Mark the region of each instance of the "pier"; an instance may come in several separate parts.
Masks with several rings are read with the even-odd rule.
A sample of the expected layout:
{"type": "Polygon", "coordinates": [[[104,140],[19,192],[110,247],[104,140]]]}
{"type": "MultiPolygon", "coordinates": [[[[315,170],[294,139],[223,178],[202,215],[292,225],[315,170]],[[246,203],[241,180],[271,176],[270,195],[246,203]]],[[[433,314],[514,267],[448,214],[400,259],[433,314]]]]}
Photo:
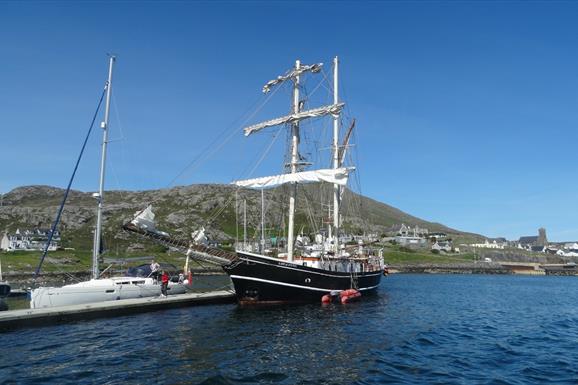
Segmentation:
{"type": "Polygon", "coordinates": [[[236,299],[234,294],[229,291],[211,291],[213,292],[180,294],[166,297],[152,297],[102,302],[87,304],[35,309],[25,309],[0,312],[0,331],[19,328],[45,326],[61,323],[92,319],[127,315],[174,308],[212,304],[234,303],[236,299]]]}

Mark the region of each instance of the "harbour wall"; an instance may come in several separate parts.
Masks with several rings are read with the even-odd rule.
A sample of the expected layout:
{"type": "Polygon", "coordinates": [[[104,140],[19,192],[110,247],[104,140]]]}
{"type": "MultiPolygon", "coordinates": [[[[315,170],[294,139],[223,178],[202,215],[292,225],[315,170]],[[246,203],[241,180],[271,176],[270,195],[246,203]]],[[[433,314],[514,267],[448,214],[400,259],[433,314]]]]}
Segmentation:
{"type": "Polygon", "coordinates": [[[414,264],[408,265],[404,264],[394,265],[389,265],[390,272],[395,273],[420,274],[511,274],[513,273],[511,269],[503,267],[502,265],[493,263],[460,263],[458,264],[414,264]]]}

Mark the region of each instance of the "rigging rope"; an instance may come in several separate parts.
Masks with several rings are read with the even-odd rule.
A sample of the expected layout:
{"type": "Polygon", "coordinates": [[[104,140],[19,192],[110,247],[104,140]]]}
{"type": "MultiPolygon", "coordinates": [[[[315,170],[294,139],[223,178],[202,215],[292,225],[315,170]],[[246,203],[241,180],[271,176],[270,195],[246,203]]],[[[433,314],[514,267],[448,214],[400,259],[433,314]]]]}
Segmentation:
{"type": "MultiPolygon", "coordinates": [[[[234,122],[219,133],[219,135],[205,147],[197,157],[196,157],[171,180],[167,186],[167,188],[173,185],[185,172],[189,171],[189,172],[197,168],[204,162],[208,160],[212,155],[218,151],[236,134],[241,130],[237,130],[238,126],[234,122]],[[224,140],[220,140],[222,136],[228,133],[228,135],[224,140]],[[219,140],[220,142],[218,146],[214,146],[219,140]]],[[[247,124],[247,122],[255,116],[282,87],[276,87],[273,91],[269,93],[261,103],[250,113],[244,114],[246,115],[237,121],[242,120],[241,127],[247,124]]],[[[233,199],[231,198],[214,214],[209,217],[204,223],[209,224],[225,210],[233,199]]],[[[149,202],[152,204],[161,199],[157,197],[149,202]]],[[[272,142],[267,149],[267,153],[269,151],[273,144],[272,142]]],[[[238,187],[235,191],[237,192],[242,188],[238,187]]],[[[258,99],[253,105],[257,104],[259,101],[258,99]]],[[[274,137],[274,140],[277,136],[277,132],[274,137]]]]}
{"type": "MultiPolygon", "coordinates": [[[[172,186],[185,172],[198,168],[203,162],[209,159],[212,155],[223,147],[238,131],[237,130],[240,125],[241,129],[247,122],[255,116],[282,87],[276,87],[273,92],[269,93],[261,104],[251,113],[245,118],[241,118],[242,123],[238,126],[234,122],[223,130],[214,140],[210,142],[200,154],[196,157],[171,180],[167,186],[168,187],[172,186]],[[214,146],[228,131],[232,131],[228,135],[225,140],[220,141],[219,145],[215,149],[214,146]]],[[[253,104],[258,104],[258,101],[253,104]]]]}
{"type": "Polygon", "coordinates": [[[53,235],[59,223],[63,209],[69,193],[73,181],[81,159],[85,149],[87,143],[93,128],[105,94],[108,87],[108,81],[102,93],[95,112],[92,119],[89,129],[85,138],[79,155],[77,160],[62,201],[55,220],[50,231],[49,237],[46,244],[38,266],[34,274],[33,279],[35,283],[39,273],[53,238],[53,235]]]}

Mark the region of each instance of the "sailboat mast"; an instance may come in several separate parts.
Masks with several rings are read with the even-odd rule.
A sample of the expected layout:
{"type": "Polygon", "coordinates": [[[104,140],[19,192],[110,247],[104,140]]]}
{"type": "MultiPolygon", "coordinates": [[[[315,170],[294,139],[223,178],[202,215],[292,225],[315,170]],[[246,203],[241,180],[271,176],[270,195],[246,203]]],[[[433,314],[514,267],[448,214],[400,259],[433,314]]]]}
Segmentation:
{"type": "Polygon", "coordinates": [[[112,81],[112,77],[113,65],[115,61],[115,56],[110,56],[109,65],[109,71],[106,89],[106,100],[104,121],[100,124],[103,131],[102,151],[101,158],[100,171],[99,190],[97,198],[98,202],[97,211],[97,221],[96,225],[93,249],[92,274],[92,279],[97,279],[99,276],[99,259],[101,243],[102,223],[102,212],[104,193],[105,166],[108,140],[108,129],[112,81]]]}
{"type": "MultiPolygon", "coordinates": [[[[296,190],[297,186],[296,183],[291,183],[290,188],[289,213],[288,233],[287,246],[288,244],[287,255],[287,261],[293,261],[294,235],[294,220],[295,208],[296,190]]],[[[292,123],[291,159],[291,173],[296,173],[299,159],[298,153],[299,135],[299,125],[298,120],[292,123]]],[[[294,77],[293,88],[293,113],[295,114],[299,113],[299,89],[300,77],[298,74],[294,77]]],[[[296,59],[295,70],[298,71],[300,67],[300,61],[296,59]]]]}
{"type": "MultiPolygon", "coordinates": [[[[339,208],[340,186],[337,184],[333,184],[333,215],[334,237],[335,253],[337,254],[339,250],[339,208]]],[[[333,116],[333,168],[336,169],[340,167],[338,142],[339,138],[339,121],[340,115],[338,114],[333,116]]],[[[333,102],[335,106],[339,103],[338,96],[338,59],[337,55],[334,59],[334,72],[333,76],[334,84],[333,83],[334,98],[333,102]]]]}

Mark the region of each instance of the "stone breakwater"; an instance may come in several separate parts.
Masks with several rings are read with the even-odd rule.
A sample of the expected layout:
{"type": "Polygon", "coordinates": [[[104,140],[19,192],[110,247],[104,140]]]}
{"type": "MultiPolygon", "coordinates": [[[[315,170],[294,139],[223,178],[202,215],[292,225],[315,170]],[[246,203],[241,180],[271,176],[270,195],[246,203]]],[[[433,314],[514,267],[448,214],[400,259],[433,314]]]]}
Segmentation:
{"type": "Polygon", "coordinates": [[[512,274],[512,270],[504,267],[498,264],[486,263],[462,263],[458,264],[413,264],[409,265],[403,264],[395,265],[389,265],[390,272],[417,274],[512,274]]]}

